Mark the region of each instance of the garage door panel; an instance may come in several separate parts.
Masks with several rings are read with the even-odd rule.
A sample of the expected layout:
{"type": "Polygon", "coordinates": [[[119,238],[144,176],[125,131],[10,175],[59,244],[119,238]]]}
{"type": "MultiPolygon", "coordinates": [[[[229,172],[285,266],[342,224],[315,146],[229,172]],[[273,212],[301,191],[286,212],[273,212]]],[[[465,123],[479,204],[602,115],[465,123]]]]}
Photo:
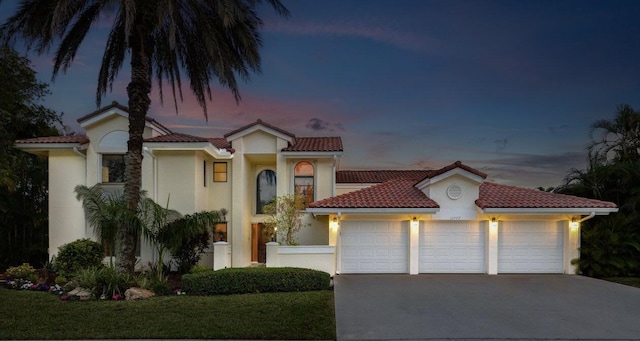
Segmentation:
{"type": "Polygon", "coordinates": [[[341,273],[408,273],[408,227],[399,222],[390,222],[344,221],[341,228],[341,273]]]}
{"type": "Polygon", "coordinates": [[[558,224],[551,222],[539,221],[537,222],[504,222],[499,230],[498,243],[498,272],[503,273],[563,273],[563,236],[562,229],[558,224]]]}
{"type": "Polygon", "coordinates": [[[420,232],[419,271],[422,273],[483,273],[485,270],[484,259],[484,242],[485,238],[484,229],[475,223],[469,222],[435,222],[424,225],[420,232]]]}

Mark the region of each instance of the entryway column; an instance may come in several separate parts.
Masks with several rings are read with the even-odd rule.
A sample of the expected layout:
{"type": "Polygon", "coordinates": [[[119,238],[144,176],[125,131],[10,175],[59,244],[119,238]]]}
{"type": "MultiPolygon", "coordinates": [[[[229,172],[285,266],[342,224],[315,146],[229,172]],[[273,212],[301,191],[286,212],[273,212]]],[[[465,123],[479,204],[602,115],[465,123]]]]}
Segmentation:
{"type": "Polygon", "coordinates": [[[494,218],[491,220],[486,222],[488,229],[488,231],[486,239],[485,254],[486,270],[487,274],[494,275],[498,273],[498,241],[499,221],[494,218]]]}
{"type": "Polygon", "coordinates": [[[561,221],[558,223],[563,225],[564,235],[564,271],[565,274],[575,274],[577,266],[571,263],[573,259],[579,259],[580,255],[579,249],[580,247],[580,222],[576,221],[561,221]]]}
{"type": "Polygon", "coordinates": [[[419,273],[419,240],[420,222],[415,216],[409,223],[410,227],[409,236],[409,274],[414,275],[419,273]]]}

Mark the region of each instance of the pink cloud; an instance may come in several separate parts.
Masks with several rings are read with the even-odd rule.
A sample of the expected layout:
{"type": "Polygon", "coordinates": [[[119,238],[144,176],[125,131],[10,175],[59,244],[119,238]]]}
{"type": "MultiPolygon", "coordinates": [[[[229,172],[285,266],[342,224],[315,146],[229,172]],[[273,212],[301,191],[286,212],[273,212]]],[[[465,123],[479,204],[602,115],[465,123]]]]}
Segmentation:
{"type": "MultiPolygon", "coordinates": [[[[307,127],[310,120],[319,117],[336,125],[347,124],[350,119],[334,111],[334,109],[324,103],[266,98],[243,92],[241,101],[238,105],[228,90],[216,86],[213,90],[213,101],[207,101],[208,121],[206,121],[203,111],[189,89],[183,91],[184,101],[178,100],[178,114],[176,112],[170,87],[164,85],[163,89],[164,99],[164,105],[160,104],[159,91],[153,91],[151,95],[152,103],[150,114],[171,129],[192,134],[200,134],[204,136],[219,136],[238,127],[255,121],[259,119],[292,132],[299,136],[314,135],[314,131],[307,127]]],[[[327,131],[319,131],[324,135],[327,131]]]]}

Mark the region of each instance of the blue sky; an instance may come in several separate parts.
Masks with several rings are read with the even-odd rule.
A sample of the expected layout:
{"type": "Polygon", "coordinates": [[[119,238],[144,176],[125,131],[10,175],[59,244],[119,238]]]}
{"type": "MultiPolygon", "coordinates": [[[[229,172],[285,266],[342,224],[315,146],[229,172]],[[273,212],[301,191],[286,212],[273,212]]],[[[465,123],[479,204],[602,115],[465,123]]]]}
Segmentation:
{"type": "MultiPolygon", "coordinates": [[[[570,168],[584,168],[590,124],[597,120],[613,118],[616,106],[625,103],[640,109],[640,1],[535,1],[323,0],[281,0],[291,12],[291,17],[284,21],[268,10],[261,12],[265,22],[262,72],[240,87],[243,101],[237,106],[229,92],[216,87],[206,123],[201,110],[187,94],[176,115],[172,101],[166,97],[164,106],[160,105],[157,91],[153,91],[150,115],[175,131],[207,137],[216,137],[259,118],[302,136],[342,135],[345,150],[341,169],[389,169],[438,168],[459,160],[488,174],[490,181],[527,187],[560,185],[570,168]]],[[[85,42],[70,70],[55,79],[45,105],[64,114],[65,122],[74,130],[82,132],[74,120],[96,109],[95,87],[107,26],[104,21],[85,42]]],[[[125,69],[102,104],[115,100],[126,105],[125,89],[130,73],[125,69]]],[[[29,55],[42,80],[49,82],[51,74],[51,55],[29,55]]],[[[15,8],[15,1],[4,0],[0,5],[0,20],[15,8]]]]}

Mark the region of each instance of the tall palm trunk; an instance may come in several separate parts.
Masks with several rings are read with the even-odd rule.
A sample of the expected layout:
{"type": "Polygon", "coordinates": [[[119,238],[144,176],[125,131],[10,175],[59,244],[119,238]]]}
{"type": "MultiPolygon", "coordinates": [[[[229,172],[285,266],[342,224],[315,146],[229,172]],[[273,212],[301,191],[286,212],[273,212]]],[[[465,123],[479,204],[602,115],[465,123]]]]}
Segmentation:
{"type": "MultiPolygon", "coordinates": [[[[143,135],[147,113],[151,102],[149,95],[151,88],[151,59],[153,52],[153,43],[151,35],[148,30],[150,26],[146,25],[144,18],[136,18],[135,33],[131,37],[131,80],[127,87],[129,114],[129,137],[126,161],[126,171],[125,194],[128,209],[133,211],[137,209],[140,198],[142,170],[142,161],[143,135]]],[[[121,226],[118,233],[120,241],[117,254],[117,267],[119,272],[133,273],[136,260],[136,251],[137,239],[140,232],[131,226],[121,226]]]]}

